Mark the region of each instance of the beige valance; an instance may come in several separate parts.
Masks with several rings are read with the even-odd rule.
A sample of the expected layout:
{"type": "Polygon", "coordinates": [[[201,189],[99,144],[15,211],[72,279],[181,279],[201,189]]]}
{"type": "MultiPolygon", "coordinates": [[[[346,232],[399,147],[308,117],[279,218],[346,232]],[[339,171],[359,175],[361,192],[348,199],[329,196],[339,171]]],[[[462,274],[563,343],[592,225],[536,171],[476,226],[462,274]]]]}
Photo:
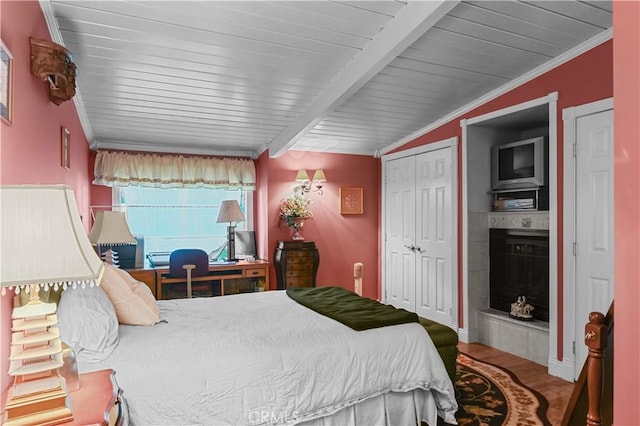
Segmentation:
{"type": "Polygon", "coordinates": [[[133,185],[166,188],[193,187],[203,187],[215,189],[232,189],[255,190],[256,177],[254,161],[250,159],[224,158],[153,154],[139,154],[119,152],[98,151],[94,169],[94,184],[109,186],[126,186],[133,185]]]}

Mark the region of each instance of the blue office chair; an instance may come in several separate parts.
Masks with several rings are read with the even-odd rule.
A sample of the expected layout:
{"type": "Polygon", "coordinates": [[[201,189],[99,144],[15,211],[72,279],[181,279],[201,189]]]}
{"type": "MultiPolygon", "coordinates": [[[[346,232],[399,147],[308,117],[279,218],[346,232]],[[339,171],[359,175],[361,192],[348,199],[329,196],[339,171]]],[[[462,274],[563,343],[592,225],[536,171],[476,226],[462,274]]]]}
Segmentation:
{"type": "Polygon", "coordinates": [[[193,293],[213,295],[211,278],[208,277],[209,267],[209,256],[204,250],[198,249],[179,249],[172,252],[169,259],[169,279],[164,281],[171,284],[171,291],[179,292],[182,294],[186,294],[187,298],[192,298],[193,293]]]}

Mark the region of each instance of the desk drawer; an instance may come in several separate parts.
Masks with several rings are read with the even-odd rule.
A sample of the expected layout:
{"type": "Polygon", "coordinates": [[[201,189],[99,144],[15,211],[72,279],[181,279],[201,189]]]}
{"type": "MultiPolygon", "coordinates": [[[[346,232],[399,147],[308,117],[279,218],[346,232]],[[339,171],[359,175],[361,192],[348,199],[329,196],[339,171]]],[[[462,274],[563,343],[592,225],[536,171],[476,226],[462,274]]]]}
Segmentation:
{"type": "Polygon", "coordinates": [[[266,269],[264,268],[257,268],[253,269],[246,269],[243,271],[243,275],[245,278],[258,277],[262,277],[266,276],[266,269]]]}

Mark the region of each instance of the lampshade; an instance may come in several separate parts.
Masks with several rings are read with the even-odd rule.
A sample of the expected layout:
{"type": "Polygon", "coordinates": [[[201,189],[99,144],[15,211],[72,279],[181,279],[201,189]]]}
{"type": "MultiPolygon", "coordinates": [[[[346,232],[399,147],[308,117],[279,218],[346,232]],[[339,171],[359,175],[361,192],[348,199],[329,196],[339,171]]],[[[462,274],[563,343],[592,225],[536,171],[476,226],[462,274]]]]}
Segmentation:
{"type": "Polygon", "coordinates": [[[217,223],[228,222],[240,222],[245,220],[244,216],[240,209],[239,203],[235,200],[224,200],[222,203],[217,220],[217,223]]]}
{"type": "Polygon", "coordinates": [[[326,182],[326,178],[323,170],[321,169],[317,169],[314,174],[313,177],[313,181],[318,182],[326,182]]]}
{"type": "Polygon", "coordinates": [[[93,283],[101,278],[104,265],[90,243],[82,224],[73,192],[69,187],[62,185],[41,186],[19,185],[19,186],[0,186],[0,286],[7,287],[35,284],[42,286],[53,284],[63,285],[79,283],[93,283]]]}
{"type": "Polygon", "coordinates": [[[127,223],[125,213],[118,211],[97,211],[96,218],[94,225],[91,230],[88,237],[90,242],[94,245],[107,245],[130,244],[136,244],[137,241],[131,233],[127,223]]]}
{"type": "Polygon", "coordinates": [[[303,169],[299,169],[297,173],[296,178],[295,180],[298,182],[305,182],[310,180],[307,171],[303,169]]]}
{"type": "Polygon", "coordinates": [[[59,370],[64,364],[62,345],[58,328],[55,303],[41,303],[38,294],[38,286],[46,288],[51,284],[53,288],[100,283],[104,265],[95,252],[84,230],[72,190],[66,186],[25,186],[0,186],[0,284],[4,296],[7,287],[16,287],[16,293],[29,287],[30,298],[28,304],[13,308],[11,343],[8,374],[15,379],[7,394],[5,409],[1,422],[7,425],[30,424],[55,424],[72,422],[73,416],[68,403],[67,386],[59,370]]]}

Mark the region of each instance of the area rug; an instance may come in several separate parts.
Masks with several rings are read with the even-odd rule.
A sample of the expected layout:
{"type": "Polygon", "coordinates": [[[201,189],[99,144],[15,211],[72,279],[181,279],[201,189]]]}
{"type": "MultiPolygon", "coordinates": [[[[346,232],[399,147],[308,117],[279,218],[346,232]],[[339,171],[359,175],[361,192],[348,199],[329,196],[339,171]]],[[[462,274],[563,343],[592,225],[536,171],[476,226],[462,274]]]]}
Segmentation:
{"type": "Polygon", "coordinates": [[[546,416],[548,401],[539,393],[523,385],[511,372],[491,364],[480,361],[462,353],[458,355],[455,388],[459,409],[455,416],[460,426],[539,425],[551,425],[546,416]]]}

